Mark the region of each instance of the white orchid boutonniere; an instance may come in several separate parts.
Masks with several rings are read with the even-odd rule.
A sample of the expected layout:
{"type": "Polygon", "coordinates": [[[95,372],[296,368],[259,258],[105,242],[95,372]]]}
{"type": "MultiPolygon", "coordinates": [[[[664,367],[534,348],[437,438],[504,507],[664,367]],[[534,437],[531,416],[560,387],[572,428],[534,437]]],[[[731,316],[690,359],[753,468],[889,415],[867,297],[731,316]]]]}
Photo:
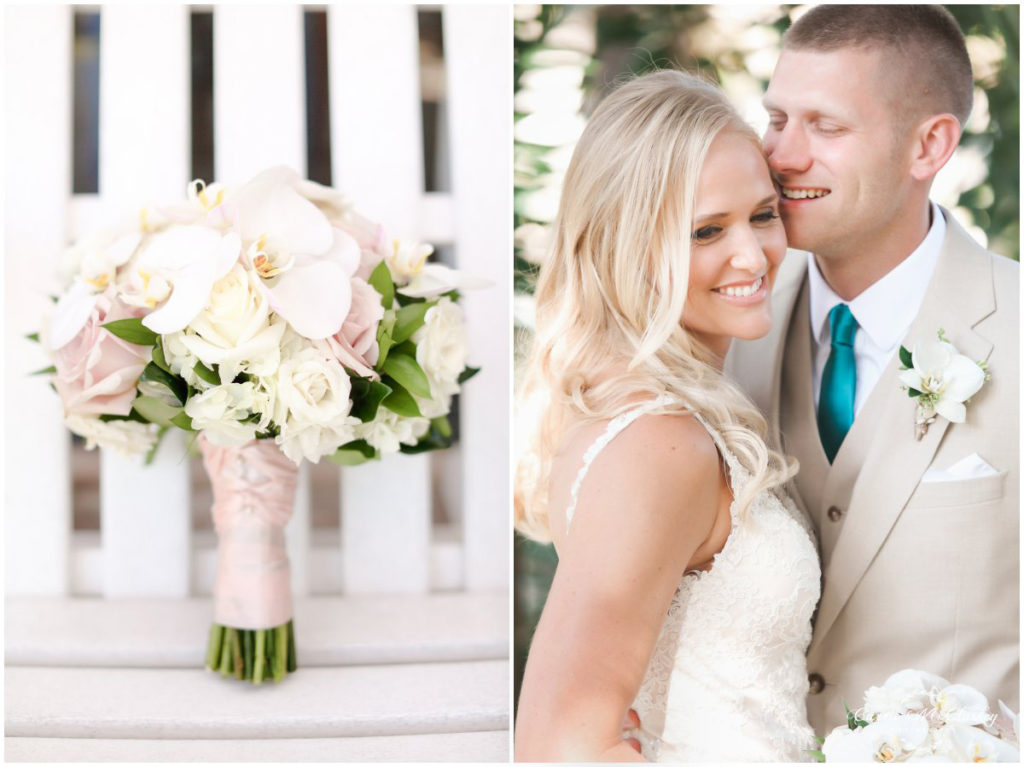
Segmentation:
{"type": "Polygon", "coordinates": [[[938,329],[938,340],[915,344],[912,351],[900,346],[899,355],[902,365],[899,380],[910,397],[917,400],[915,420],[915,438],[920,441],[937,417],[941,416],[954,423],[962,423],[966,416],[966,403],[991,378],[985,362],[976,362],[958,352],[946,337],[943,329],[938,329]]]}

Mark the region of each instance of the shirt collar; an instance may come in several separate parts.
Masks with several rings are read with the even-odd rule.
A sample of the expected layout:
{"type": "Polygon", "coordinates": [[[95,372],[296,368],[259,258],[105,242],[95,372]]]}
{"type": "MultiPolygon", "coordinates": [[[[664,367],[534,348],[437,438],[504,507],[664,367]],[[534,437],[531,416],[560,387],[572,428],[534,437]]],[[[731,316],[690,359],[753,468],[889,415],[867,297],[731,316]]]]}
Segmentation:
{"type": "MultiPolygon", "coordinates": [[[[931,203],[932,223],[923,241],[911,254],[885,275],[848,303],[850,309],[860,328],[864,330],[877,348],[890,349],[903,339],[921,306],[945,237],[946,223],[941,210],[935,203],[931,203]]],[[[814,255],[808,252],[808,270],[810,290],[810,317],[812,334],[817,343],[828,342],[827,321],[829,313],[834,306],[844,302],[831,288],[820,273],[814,255]]]]}

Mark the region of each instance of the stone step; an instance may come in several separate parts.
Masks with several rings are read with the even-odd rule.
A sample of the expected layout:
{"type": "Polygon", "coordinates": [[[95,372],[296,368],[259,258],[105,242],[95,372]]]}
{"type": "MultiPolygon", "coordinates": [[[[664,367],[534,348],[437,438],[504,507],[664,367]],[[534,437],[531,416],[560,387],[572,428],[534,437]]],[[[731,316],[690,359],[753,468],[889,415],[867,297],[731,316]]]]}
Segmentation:
{"type": "MultiPolygon", "coordinates": [[[[510,656],[508,595],[502,592],[380,596],[313,597],[298,599],[295,604],[295,629],[300,667],[500,659],[510,656]]],[[[210,598],[174,599],[133,599],[37,598],[7,597],[5,604],[5,658],[7,666],[197,668],[202,666],[212,613],[210,598]]]]}
{"type": "Polygon", "coordinates": [[[301,667],[280,683],[255,686],[203,670],[170,668],[95,668],[8,666],[5,675],[5,735],[17,738],[69,738],[185,740],[198,739],[345,738],[509,730],[510,677],[508,660],[475,661],[339,667],[301,667]]]}
{"type": "Polygon", "coordinates": [[[169,740],[50,738],[7,737],[5,743],[5,760],[24,762],[141,762],[145,761],[208,762],[508,762],[510,750],[508,730],[410,735],[386,737],[325,738],[238,740],[169,740]]]}

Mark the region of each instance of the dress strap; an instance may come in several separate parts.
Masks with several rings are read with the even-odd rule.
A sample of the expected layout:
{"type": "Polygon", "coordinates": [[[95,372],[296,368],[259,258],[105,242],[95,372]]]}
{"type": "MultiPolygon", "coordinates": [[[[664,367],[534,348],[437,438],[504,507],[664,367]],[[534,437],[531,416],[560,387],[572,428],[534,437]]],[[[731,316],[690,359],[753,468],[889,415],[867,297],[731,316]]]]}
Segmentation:
{"type": "Polygon", "coordinates": [[[578,501],[579,490],[592,462],[596,457],[615,437],[640,416],[664,406],[669,403],[677,400],[672,395],[663,394],[632,409],[621,413],[609,421],[604,431],[587,449],[583,456],[583,462],[578,472],[571,490],[570,503],[566,513],[566,525],[567,533],[570,528],[578,501]]]}

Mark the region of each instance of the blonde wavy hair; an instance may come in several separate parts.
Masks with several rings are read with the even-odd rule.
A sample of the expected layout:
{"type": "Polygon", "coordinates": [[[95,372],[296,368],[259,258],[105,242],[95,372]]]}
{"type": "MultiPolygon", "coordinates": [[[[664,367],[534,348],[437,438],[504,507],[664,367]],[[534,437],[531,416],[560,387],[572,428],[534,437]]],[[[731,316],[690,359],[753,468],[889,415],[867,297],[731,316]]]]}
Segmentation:
{"type": "Polygon", "coordinates": [[[697,184],[706,155],[716,135],[727,130],[747,137],[760,147],[759,139],[714,85],[679,71],[660,71],[629,80],[600,103],[579,140],[566,173],[551,247],[536,289],[536,331],[519,396],[517,422],[526,445],[518,465],[515,484],[515,525],[522,534],[540,541],[550,541],[547,495],[552,460],[569,426],[612,418],[638,403],[665,393],[685,404],[671,404],[651,412],[666,413],[695,411],[716,429],[751,477],[735,502],[744,512],[759,491],[781,485],[796,473],[796,464],[765,445],[766,421],[747,396],[715,369],[713,355],[680,324],[688,288],[691,236],[697,184]]]}

